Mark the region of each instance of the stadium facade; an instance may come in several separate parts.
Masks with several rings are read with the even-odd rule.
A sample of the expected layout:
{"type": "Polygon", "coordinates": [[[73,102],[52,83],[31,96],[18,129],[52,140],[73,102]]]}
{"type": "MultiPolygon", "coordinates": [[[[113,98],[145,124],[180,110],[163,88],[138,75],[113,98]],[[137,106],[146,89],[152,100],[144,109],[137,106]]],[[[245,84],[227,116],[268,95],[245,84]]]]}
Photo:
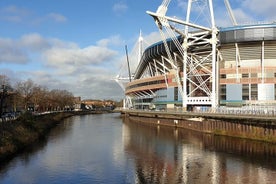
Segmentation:
{"type": "Polygon", "coordinates": [[[129,102],[128,106],[137,109],[169,109],[184,108],[184,110],[206,110],[215,109],[219,107],[227,107],[232,108],[236,107],[252,109],[257,107],[268,108],[276,108],[276,23],[245,25],[237,25],[228,1],[225,1],[234,26],[223,28],[219,28],[215,26],[212,1],[206,1],[206,6],[209,12],[211,25],[206,27],[201,25],[190,23],[190,17],[193,1],[189,0],[187,10],[186,21],[184,21],[166,16],[169,0],[164,0],[158,9],[156,13],[148,12],[153,18],[162,36],[163,40],[148,47],[144,52],[130,83],[129,81],[125,88],[125,94],[129,102]]]}

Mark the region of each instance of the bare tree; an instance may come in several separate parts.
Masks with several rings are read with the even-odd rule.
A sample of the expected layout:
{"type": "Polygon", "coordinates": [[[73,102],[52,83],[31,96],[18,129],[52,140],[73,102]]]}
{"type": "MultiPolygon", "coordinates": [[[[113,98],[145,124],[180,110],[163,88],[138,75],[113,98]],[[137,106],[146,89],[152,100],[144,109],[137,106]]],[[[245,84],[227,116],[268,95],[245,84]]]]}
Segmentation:
{"type": "Polygon", "coordinates": [[[46,87],[40,86],[36,84],[30,79],[16,83],[14,90],[11,87],[6,76],[0,76],[0,85],[2,84],[2,88],[0,86],[1,92],[0,90],[1,108],[1,113],[5,103],[9,103],[9,107],[15,109],[12,111],[16,111],[19,108],[26,110],[31,107],[34,109],[31,109],[40,112],[45,111],[64,110],[73,107],[74,103],[74,97],[72,93],[66,90],[62,90],[56,89],[49,91],[46,87]],[[8,96],[9,96],[8,100],[3,100],[8,96]]]}
{"type": "Polygon", "coordinates": [[[73,94],[65,90],[60,90],[54,89],[56,90],[52,90],[49,94],[50,98],[49,99],[52,109],[57,110],[65,110],[65,108],[68,108],[73,107],[74,103],[74,98],[73,94]]]}
{"type": "Polygon", "coordinates": [[[34,90],[36,86],[36,84],[30,79],[29,79],[26,81],[18,82],[16,85],[16,92],[17,92],[19,96],[21,96],[23,103],[25,111],[26,109],[27,111],[28,106],[33,103],[31,100],[31,99],[33,95],[34,90]]]}
{"type": "Polygon", "coordinates": [[[48,97],[48,93],[49,93],[47,89],[45,87],[39,86],[35,86],[33,89],[33,94],[31,98],[31,101],[34,105],[35,111],[39,111],[40,112],[49,110],[47,109],[48,105],[47,107],[48,97]]]}
{"type": "Polygon", "coordinates": [[[4,111],[9,110],[7,109],[11,110],[13,106],[13,101],[12,94],[13,90],[10,84],[9,78],[8,77],[4,75],[0,75],[0,85],[1,83],[0,92],[0,115],[2,115],[4,111]]]}

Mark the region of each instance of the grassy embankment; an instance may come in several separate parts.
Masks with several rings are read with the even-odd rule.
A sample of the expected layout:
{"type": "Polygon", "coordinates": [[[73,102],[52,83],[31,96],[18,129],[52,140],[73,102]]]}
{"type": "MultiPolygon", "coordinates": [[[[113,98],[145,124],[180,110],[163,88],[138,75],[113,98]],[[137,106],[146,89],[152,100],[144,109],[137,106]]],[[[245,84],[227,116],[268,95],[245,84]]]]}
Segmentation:
{"type": "Polygon", "coordinates": [[[32,145],[41,139],[46,137],[48,133],[51,129],[57,125],[64,119],[71,116],[84,114],[80,112],[64,112],[62,113],[49,114],[38,116],[33,116],[27,113],[21,116],[17,119],[12,121],[0,122],[0,162],[12,157],[26,148],[32,145]]]}

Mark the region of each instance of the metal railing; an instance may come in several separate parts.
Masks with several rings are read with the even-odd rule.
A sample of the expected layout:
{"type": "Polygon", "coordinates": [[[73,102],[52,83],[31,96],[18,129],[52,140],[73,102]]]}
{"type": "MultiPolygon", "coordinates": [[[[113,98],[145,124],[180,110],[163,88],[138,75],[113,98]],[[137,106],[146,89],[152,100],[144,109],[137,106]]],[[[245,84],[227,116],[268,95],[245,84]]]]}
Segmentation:
{"type": "Polygon", "coordinates": [[[224,107],[211,108],[199,109],[194,109],[190,111],[185,110],[181,107],[176,108],[172,109],[127,109],[119,108],[115,109],[119,112],[120,111],[125,111],[129,110],[134,111],[143,111],[160,112],[179,113],[187,113],[206,114],[225,114],[229,115],[246,116],[257,116],[272,117],[276,117],[276,106],[253,106],[233,107],[226,107],[222,106],[224,107]]]}

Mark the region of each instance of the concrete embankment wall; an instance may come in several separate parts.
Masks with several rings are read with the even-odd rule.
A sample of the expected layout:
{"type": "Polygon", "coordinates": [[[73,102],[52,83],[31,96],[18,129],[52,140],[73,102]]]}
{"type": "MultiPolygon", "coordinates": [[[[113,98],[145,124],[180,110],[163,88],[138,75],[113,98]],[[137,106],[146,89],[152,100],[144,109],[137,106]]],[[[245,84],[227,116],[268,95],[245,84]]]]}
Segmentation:
{"type": "Polygon", "coordinates": [[[170,126],[188,129],[201,132],[222,135],[237,137],[246,138],[276,143],[276,117],[264,117],[254,116],[223,114],[202,113],[180,112],[167,112],[145,111],[132,111],[128,110],[126,111],[122,111],[123,116],[128,118],[133,121],[144,123],[147,123],[159,125],[170,126]]]}

